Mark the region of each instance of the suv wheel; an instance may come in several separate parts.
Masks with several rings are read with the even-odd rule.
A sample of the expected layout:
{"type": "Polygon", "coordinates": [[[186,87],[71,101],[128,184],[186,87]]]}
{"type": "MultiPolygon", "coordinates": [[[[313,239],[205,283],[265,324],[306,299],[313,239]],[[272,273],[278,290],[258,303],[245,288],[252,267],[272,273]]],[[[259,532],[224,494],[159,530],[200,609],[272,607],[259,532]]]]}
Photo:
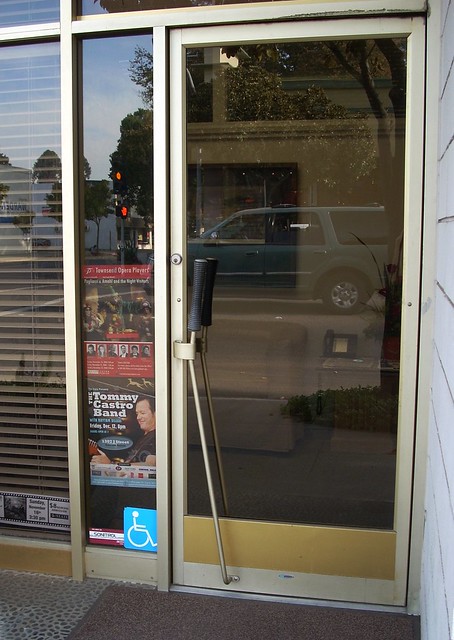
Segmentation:
{"type": "Polygon", "coordinates": [[[326,280],[321,289],[321,296],[326,309],[331,313],[344,314],[349,314],[361,312],[369,298],[364,280],[358,275],[343,273],[330,276],[330,280],[326,280]]]}

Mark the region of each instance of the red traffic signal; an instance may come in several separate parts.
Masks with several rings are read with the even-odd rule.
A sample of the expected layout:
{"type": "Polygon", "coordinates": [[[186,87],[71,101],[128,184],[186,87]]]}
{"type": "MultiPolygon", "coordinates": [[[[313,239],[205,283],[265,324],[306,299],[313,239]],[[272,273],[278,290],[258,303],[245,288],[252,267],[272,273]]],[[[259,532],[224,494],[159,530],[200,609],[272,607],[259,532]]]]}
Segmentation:
{"type": "Polygon", "coordinates": [[[125,204],[124,203],[116,206],[116,216],[125,219],[128,217],[129,213],[129,207],[125,204]]]}
{"type": "Polygon", "coordinates": [[[114,193],[119,194],[126,194],[128,189],[126,179],[124,173],[121,169],[115,169],[111,172],[111,176],[113,183],[113,189],[114,193]]]}

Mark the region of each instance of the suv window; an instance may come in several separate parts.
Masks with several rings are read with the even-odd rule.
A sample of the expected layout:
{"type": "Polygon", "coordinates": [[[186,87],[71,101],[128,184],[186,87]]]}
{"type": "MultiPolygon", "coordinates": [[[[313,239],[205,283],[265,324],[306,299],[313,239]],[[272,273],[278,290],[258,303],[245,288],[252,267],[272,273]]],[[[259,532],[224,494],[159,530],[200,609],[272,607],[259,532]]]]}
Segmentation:
{"type": "Polygon", "coordinates": [[[324,244],[325,239],[318,215],[312,212],[306,212],[290,211],[275,214],[270,240],[273,244],[290,245],[317,245],[324,244]]]}
{"type": "Polygon", "coordinates": [[[265,236],[266,214],[242,214],[235,217],[217,230],[219,239],[236,239],[259,240],[264,240],[265,236]]]}
{"type": "Polygon", "coordinates": [[[383,210],[377,208],[377,210],[369,211],[331,211],[330,216],[337,239],[340,244],[347,245],[353,245],[358,244],[358,238],[362,242],[368,245],[386,245],[388,241],[388,227],[386,217],[383,210]]]}

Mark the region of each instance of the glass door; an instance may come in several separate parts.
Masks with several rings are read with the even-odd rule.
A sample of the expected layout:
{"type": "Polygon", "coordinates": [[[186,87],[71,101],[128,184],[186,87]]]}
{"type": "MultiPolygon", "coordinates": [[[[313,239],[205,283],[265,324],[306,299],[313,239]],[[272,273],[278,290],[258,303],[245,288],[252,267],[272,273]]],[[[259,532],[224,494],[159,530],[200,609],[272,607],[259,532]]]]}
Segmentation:
{"type": "Polygon", "coordinates": [[[405,601],[411,499],[420,248],[421,166],[422,24],[414,20],[351,21],[196,29],[171,33],[172,296],[173,367],[174,543],[174,581],[178,584],[260,593],[403,605],[405,601]],[[188,309],[198,284],[194,261],[215,259],[216,269],[211,320],[187,332],[188,309]],[[188,368],[194,368],[196,384],[191,383],[188,368]]]}

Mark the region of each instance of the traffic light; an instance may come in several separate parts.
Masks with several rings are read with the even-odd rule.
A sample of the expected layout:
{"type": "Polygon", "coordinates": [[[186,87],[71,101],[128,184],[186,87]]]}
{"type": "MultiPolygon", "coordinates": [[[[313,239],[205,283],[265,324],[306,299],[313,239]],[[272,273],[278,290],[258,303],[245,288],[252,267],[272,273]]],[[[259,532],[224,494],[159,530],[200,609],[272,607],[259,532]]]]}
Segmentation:
{"type": "Polygon", "coordinates": [[[111,175],[113,183],[113,190],[115,194],[119,194],[123,195],[127,193],[127,184],[125,176],[123,170],[115,167],[112,171],[111,175]]]}
{"type": "Polygon", "coordinates": [[[129,212],[129,208],[127,204],[128,203],[123,202],[123,203],[116,205],[116,216],[120,218],[124,219],[128,218],[129,212]]]}

